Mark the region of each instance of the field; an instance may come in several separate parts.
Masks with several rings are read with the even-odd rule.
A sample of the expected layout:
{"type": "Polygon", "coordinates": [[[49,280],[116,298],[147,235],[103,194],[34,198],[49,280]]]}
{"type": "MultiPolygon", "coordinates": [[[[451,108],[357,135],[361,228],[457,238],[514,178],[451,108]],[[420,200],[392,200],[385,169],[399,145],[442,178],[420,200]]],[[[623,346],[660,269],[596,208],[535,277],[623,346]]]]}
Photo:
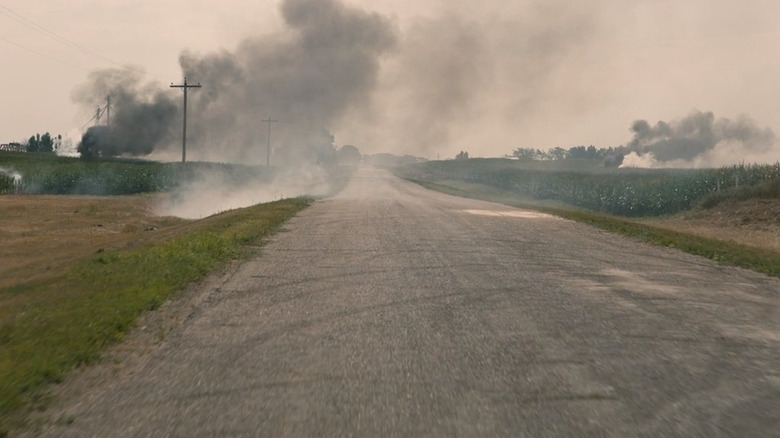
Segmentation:
{"type": "Polygon", "coordinates": [[[0,258],[5,261],[0,267],[0,290],[24,283],[41,281],[61,274],[75,261],[100,251],[110,250],[140,243],[151,239],[160,240],[178,225],[186,225],[188,221],[172,217],[155,217],[152,211],[160,195],[105,197],[83,196],[33,196],[15,195],[11,196],[0,196],[0,238],[4,243],[0,248],[0,258]]]}
{"type": "Polygon", "coordinates": [[[474,159],[430,162],[402,168],[396,172],[405,178],[434,182],[448,180],[486,185],[511,192],[519,197],[533,200],[554,201],[591,211],[627,217],[641,217],[667,215],[690,210],[699,204],[714,205],[741,190],[748,196],[780,197],[780,165],[743,165],[712,169],[628,169],[606,168],[593,161],[571,160],[540,162],[526,162],[498,159],[474,159]]]}
{"type": "MultiPolygon", "coordinates": [[[[157,215],[160,203],[178,194],[170,192],[207,174],[207,181],[226,190],[261,190],[264,183],[271,180],[279,170],[213,163],[159,163],[136,160],[85,161],[48,155],[0,153],[0,241],[0,338],[0,437],[27,421],[30,412],[45,404],[51,386],[78,366],[98,360],[105,347],[124,337],[143,313],[156,308],[190,284],[236,259],[250,255],[264,238],[277,230],[285,221],[312,202],[310,197],[287,199],[223,212],[197,221],[157,215]],[[13,181],[20,173],[22,181],[13,181]]],[[[335,193],[348,181],[350,168],[334,168],[324,171],[328,195],[335,193]]]]}
{"type": "Polygon", "coordinates": [[[201,178],[206,175],[223,185],[237,187],[247,183],[261,184],[270,182],[275,174],[275,170],[260,166],[248,166],[229,164],[195,162],[181,163],[163,163],[132,159],[84,160],[78,158],[60,157],[49,154],[37,154],[0,152],[0,194],[18,193],[31,194],[68,194],[105,196],[110,195],[124,195],[170,191],[201,178]]]}
{"type": "MultiPolygon", "coordinates": [[[[0,332],[0,434],[23,423],[31,409],[46,402],[47,389],[79,365],[98,360],[104,347],[122,338],[143,313],[158,306],[186,286],[232,260],[244,256],[285,221],[310,202],[309,198],[291,199],[229,211],[197,221],[156,215],[155,208],[172,190],[208,172],[220,183],[238,187],[249,181],[260,184],[273,178],[274,170],[213,163],[158,163],[135,160],[86,161],[37,155],[0,153],[0,210],[0,332]]],[[[548,211],[640,238],[780,276],[778,166],[744,166],[704,171],[627,171],[600,168],[593,163],[560,163],[552,170],[547,163],[524,164],[506,160],[469,160],[420,164],[396,171],[433,189],[548,211]],[[570,202],[578,192],[600,200],[595,210],[617,208],[633,220],[589,213],[582,202],[570,202]],[[691,239],[691,233],[710,239],[691,239]]],[[[333,194],[348,181],[348,169],[334,169],[328,176],[333,194]]]]}

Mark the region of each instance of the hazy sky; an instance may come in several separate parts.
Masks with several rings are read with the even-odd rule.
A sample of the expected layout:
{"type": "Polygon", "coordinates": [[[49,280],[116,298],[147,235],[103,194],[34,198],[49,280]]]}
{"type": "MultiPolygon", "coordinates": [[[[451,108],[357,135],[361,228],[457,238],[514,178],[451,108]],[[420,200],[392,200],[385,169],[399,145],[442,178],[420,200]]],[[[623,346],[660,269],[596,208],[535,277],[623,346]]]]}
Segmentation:
{"type": "MultiPolygon", "coordinates": [[[[377,52],[381,66],[367,96],[346,108],[329,126],[338,145],[353,144],[365,152],[389,151],[444,158],[465,149],[473,156],[501,156],[518,147],[550,148],[579,145],[618,146],[632,139],[631,124],[639,118],[650,122],[679,120],[696,111],[713,112],[717,118],[749,117],[761,128],[769,127],[780,135],[780,0],[546,0],[542,1],[344,0],[345,5],[382,15],[397,39],[392,49],[377,52]]],[[[37,131],[63,135],[86,124],[94,110],[74,104],[72,92],[86,81],[90,71],[129,64],[148,72],[144,79],[163,88],[182,79],[179,57],[184,49],[203,57],[221,50],[234,51],[245,38],[262,39],[289,32],[277,0],[153,0],[35,0],[0,0],[0,97],[0,142],[21,141],[37,131]],[[37,25],[79,46],[77,50],[46,34],[37,25]]],[[[168,90],[179,100],[181,92],[168,90]]]]}

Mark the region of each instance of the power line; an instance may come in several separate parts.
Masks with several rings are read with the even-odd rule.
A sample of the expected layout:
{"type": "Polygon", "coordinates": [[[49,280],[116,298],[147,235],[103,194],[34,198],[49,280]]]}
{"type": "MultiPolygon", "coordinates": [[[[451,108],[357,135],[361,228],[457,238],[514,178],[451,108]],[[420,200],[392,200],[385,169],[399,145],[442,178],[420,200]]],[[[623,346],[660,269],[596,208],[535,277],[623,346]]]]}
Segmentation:
{"type": "Polygon", "coordinates": [[[85,127],[93,121],[99,122],[99,119],[102,114],[106,111],[107,107],[108,106],[103,106],[101,107],[97,107],[95,114],[93,115],[91,119],[90,119],[81,126],[80,130],[84,130],[85,127]]]}
{"type": "Polygon", "coordinates": [[[70,67],[89,72],[93,70],[88,68],[87,68],[70,63],[36,50],[17,43],[0,36],[0,40],[19,48],[30,52],[48,59],[70,67]]]}
{"type": "Polygon", "coordinates": [[[95,125],[98,125],[101,117],[104,115],[107,115],[106,126],[110,126],[110,116],[111,100],[110,96],[107,96],[105,105],[97,107],[95,112],[91,119],[90,119],[81,126],[80,130],[84,130],[87,125],[93,121],[95,121],[95,125]]]}
{"type": "MultiPolygon", "coordinates": [[[[73,49],[93,57],[120,67],[124,69],[139,72],[145,74],[149,74],[147,71],[127,65],[124,65],[61,36],[47,28],[29,19],[8,7],[4,5],[0,5],[0,14],[1,14],[21,24],[46,36],[51,39],[73,49]]],[[[0,37],[5,41],[16,46],[61,63],[81,69],[85,69],[63,61],[62,61],[38,51],[23,46],[0,37]]]]}
{"type": "Polygon", "coordinates": [[[27,27],[43,34],[51,39],[61,43],[69,47],[94,57],[113,63],[113,61],[97,53],[86,48],[59,35],[45,27],[36,23],[4,5],[0,5],[0,14],[4,15],[21,24],[27,27]]]}
{"type": "Polygon", "coordinates": [[[80,130],[82,130],[83,131],[86,126],[94,120],[96,119],[97,114],[93,115],[91,119],[90,119],[81,126],[80,130]]]}

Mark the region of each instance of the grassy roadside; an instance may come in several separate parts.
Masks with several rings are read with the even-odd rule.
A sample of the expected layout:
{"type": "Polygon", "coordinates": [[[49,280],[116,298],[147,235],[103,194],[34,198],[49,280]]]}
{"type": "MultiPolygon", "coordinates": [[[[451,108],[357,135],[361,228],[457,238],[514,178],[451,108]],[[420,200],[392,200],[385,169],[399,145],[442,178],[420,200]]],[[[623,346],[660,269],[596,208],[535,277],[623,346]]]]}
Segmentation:
{"type": "Polygon", "coordinates": [[[276,231],[285,221],[310,204],[310,198],[300,198],[279,201],[227,212],[189,224],[164,241],[143,244],[130,249],[101,251],[78,262],[63,274],[43,281],[13,286],[0,291],[0,437],[23,423],[26,413],[40,402],[48,384],[60,382],[68,372],[78,366],[97,359],[103,347],[122,338],[143,312],[157,307],[188,284],[201,278],[230,261],[250,254],[250,247],[276,231]]]}
{"type": "Polygon", "coordinates": [[[688,253],[708,258],[725,265],[741,267],[780,278],[780,254],[766,249],[751,247],[709,238],[701,237],[655,227],[618,217],[574,209],[555,202],[537,202],[521,199],[506,191],[488,186],[457,181],[445,181],[438,183],[410,179],[408,180],[429,189],[452,195],[495,202],[516,207],[536,210],[584,223],[609,231],[614,232],[646,242],[662,246],[672,247],[688,253]]]}

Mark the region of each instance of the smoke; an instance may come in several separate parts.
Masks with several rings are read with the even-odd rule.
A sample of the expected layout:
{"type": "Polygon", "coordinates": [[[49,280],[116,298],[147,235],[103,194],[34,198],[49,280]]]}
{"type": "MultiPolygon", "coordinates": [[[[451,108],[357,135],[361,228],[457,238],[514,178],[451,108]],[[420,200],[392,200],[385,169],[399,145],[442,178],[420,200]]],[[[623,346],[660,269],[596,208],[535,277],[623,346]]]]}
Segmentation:
{"type": "Polygon", "coordinates": [[[77,150],[84,156],[116,156],[120,155],[139,156],[148,155],[158,146],[171,141],[174,137],[174,122],[180,119],[179,110],[168,90],[162,90],[158,83],[142,83],[142,74],[136,70],[124,69],[106,69],[92,72],[87,83],[75,89],[71,96],[75,102],[86,108],[94,108],[96,102],[105,102],[107,95],[111,98],[110,109],[110,126],[103,125],[90,127],[82,138],[77,150]]]}
{"type": "Polygon", "coordinates": [[[435,156],[437,152],[470,151],[475,155],[489,143],[510,145],[523,138],[524,127],[537,125],[540,120],[552,120],[561,115],[555,104],[563,100],[575,103],[564,107],[575,112],[583,103],[585,89],[569,78],[576,75],[570,68],[589,53],[602,29],[598,12],[606,2],[589,2],[587,6],[560,0],[540,2],[485,2],[472,6],[464,2],[446,2],[438,15],[416,19],[401,33],[397,50],[384,61],[379,85],[373,99],[372,112],[352,113],[350,120],[343,121],[338,132],[348,135],[350,144],[371,144],[381,140],[381,150],[404,154],[435,156]]]}
{"type": "Polygon", "coordinates": [[[201,170],[197,178],[185,184],[170,194],[167,199],[157,207],[155,213],[161,216],[174,216],[190,219],[199,219],[213,214],[251,205],[300,196],[323,196],[331,193],[331,186],[328,182],[329,177],[321,165],[305,164],[295,168],[278,169],[273,175],[259,171],[236,176],[232,174],[229,179],[223,170],[201,170]]]}
{"type": "Polygon", "coordinates": [[[20,190],[22,186],[22,174],[16,170],[3,167],[0,167],[0,176],[2,176],[11,179],[11,186],[14,192],[16,192],[20,190]]]}
{"type": "MultiPolygon", "coordinates": [[[[276,33],[252,36],[233,48],[204,53],[186,49],[179,58],[183,75],[191,82],[200,82],[204,87],[189,92],[188,149],[193,159],[264,164],[270,126],[263,119],[279,120],[271,125],[272,164],[311,162],[334,151],[333,136],[343,144],[356,144],[362,151],[432,156],[441,151],[473,150],[487,143],[504,143],[510,149],[528,127],[551,124],[556,117],[582,113],[601,85],[595,82],[583,87],[589,73],[576,70],[598,51],[599,36],[611,30],[602,20],[614,3],[598,0],[582,5],[560,0],[525,2],[498,2],[476,5],[464,2],[445,2],[431,16],[412,18],[401,26],[396,19],[335,0],[282,0],[278,6],[284,27],[276,33]]],[[[79,100],[91,108],[111,93],[119,112],[120,99],[130,126],[149,122],[148,136],[123,145],[124,133],[93,133],[88,140],[100,142],[107,136],[121,153],[165,155],[165,147],[174,143],[180,121],[173,110],[181,97],[167,88],[142,85],[136,73],[109,71],[93,75],[88,91],[78,93],[79,100]]]]}
{"type": "MultiPolygon", "coordinates": [[[[233,51],[225,50],[204,54],[184,50],[179,59],[183,75],[193,82],[199,82],[204,86],[188,93],[188,148],[196,160],[207,161],[265,163],[269,127],[262,119],[279,120],[271,125],[273,141],[272,162],[277,165],[327,161],[335,152],[332,128],[349,109],[365,108],[376,84],[380,68],[380,58],[396,45],[396,30],[390,20],[379,15],[347,6],[336,0],[284,0],[279,8],[287,28],[277,34],[247,38],[233,51]]],[[[111,127],[91,127],[82,139],[80,151],[96,155],[148,155],[170,145],[177,136],[176,126],[181,123],[178,95],[153,83],[143,84],[137,71],[111,69],[91,73],[88,83],[72,93],[75,101],[89,108],[111,96],[111,127]]]]}
{"type": "Polygon", "coordinates": [[[712,112],[701,112],[697,111],[679,120],[669,122],[659,121],[653,127],[645,120],[637,120],[632,125],[633,139],[627,144],[627,148],[631,153],[625,157],[622,167],[716,167],[743,162],[767,162],[776,161],[779,151],[777,138],[771,129],[758,127],[752,120],[744,116],[734,120],[723,118],[716,119],[712,112]]]}
{"type": "Polygon", "coordinates": [[[261,120],[270,118],[280,121],[271,126],[274,146],[272,162],[277,163],[315,162],[324,153],[334,153],[331,129],[347,111],[366,107],[377,82],[381,57],[396,45],[396,30],[388,18],[347,6],[335,0],[284,0],[279,7],[286,26],[285,30],[278,34],[245,39],[234,52],[225,50],[204,55],[186,51],[179,57],[184,76],[202,82],[203,88],[192,94],[193,121],[192,126],[193,149],[199,150],[198,158],[264,162],[268,125],[261,120]]]}
{"type": "Polygon", "coordinates": [[[488,85],[492,67],[488,52],[488,43],[478,24],[455,15],[448,15],[440,18],[418,21],[404,35],[402,49],[394,64],[387,67],[394,73],[384,84],[387,101],[380,106],[390,105],[406,108],[390,114],[397,119],[389,122],[398,126],[394,140],[397,144],[391,149],[400,149],[405,145],[412,146],[420,152],[448,143],[452,125],[475,116],[479,105],[477,100],[480,93],[488,85]]]}

